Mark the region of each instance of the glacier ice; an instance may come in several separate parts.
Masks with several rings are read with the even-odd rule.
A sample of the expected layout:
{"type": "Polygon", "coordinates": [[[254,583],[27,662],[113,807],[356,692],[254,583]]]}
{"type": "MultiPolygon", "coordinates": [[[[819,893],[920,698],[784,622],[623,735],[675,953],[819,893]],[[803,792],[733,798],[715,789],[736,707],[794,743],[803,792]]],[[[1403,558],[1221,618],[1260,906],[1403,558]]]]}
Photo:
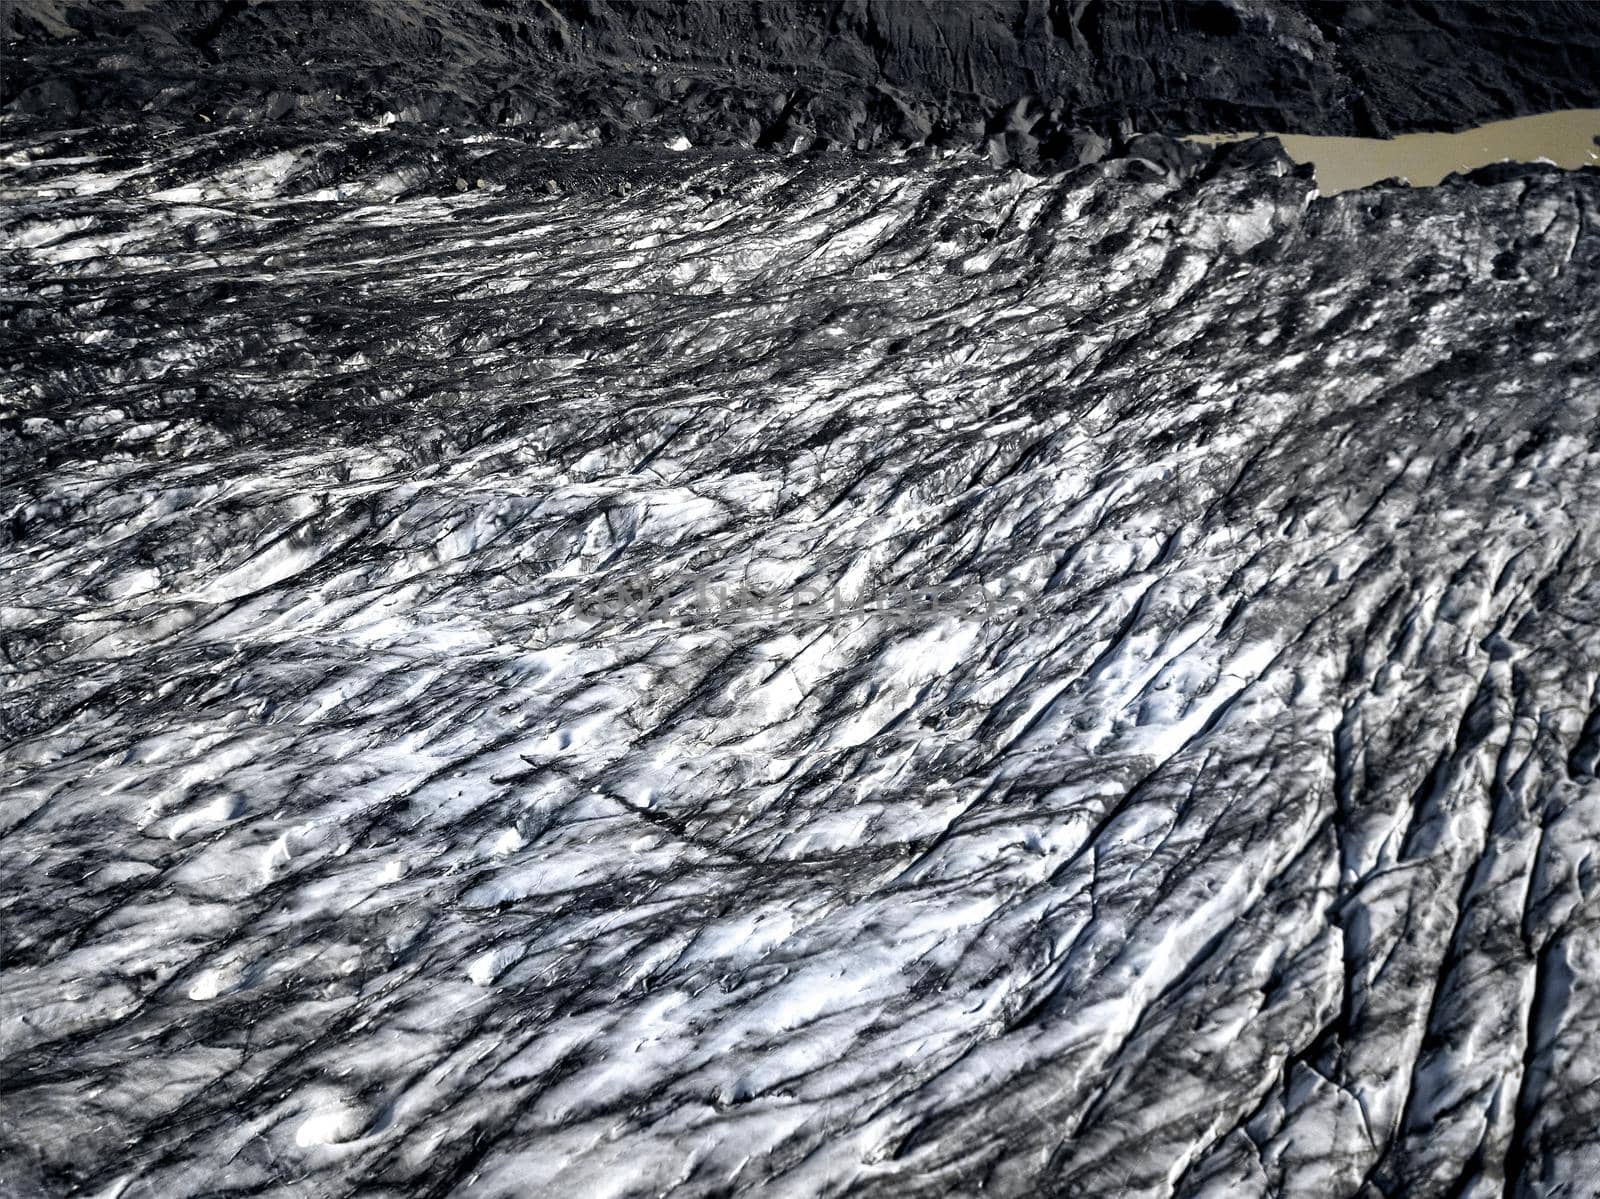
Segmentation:
{"type": "Polygon", "coordinates": [[[0,1161],[15,1194],[584,1195],[1595,1195],[1595,838],[1600,829],[1600,578],[1597,573],[1599,173],[1503,167],[1429,191],[1382,187],[1331,197],[1260,144],[1177,165],[1123,156],[1061,174],[1000,173],[971,158],[737,156],[707,149],[546,153],[491,137],[436,147],[396,129],[326,139],[223,131],[170,136],[162,162],[121,152],[112,133],[15,133],[6,149],[0,567],[0,928],[0,1161]],[[1016,607],[916,606],[926,590],[1011,588],[1016,607]],[[804,588],[860,599],[776,618],[769,605],[804,588]],[[584,599],[623,586],[659,602],[597,614],[584,599]],[[746,596],[707,614],[689,601],[702,582],[746,596]]]}

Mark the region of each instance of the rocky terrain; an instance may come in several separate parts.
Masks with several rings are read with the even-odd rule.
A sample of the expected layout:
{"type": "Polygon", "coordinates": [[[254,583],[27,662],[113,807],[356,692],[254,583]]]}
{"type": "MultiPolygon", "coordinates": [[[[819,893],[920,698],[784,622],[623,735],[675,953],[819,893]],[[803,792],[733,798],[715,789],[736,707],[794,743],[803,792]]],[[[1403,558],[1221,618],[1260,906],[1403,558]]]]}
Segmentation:
{"type": "MultiPolygon", "coordinates": [[[[1600,832],[1600,171],[1501,165],[1427,190],[1380,186],[1327,198],[1267,140],[1210,149],[1108,126],[1099,152],[1000,171],[984,143],[804,155],[738,146],[546,148],[524,128],[397,121],[377,84],[366,116],[116,117],[135,82],[102,95],[69,71],[77,116],[13,110],[0,128],[0,1194],[399,1196],[1582,1196],[1599,1194],[1596,832],[1600,832]]],[[[262,11],[229,5],[170,61],[261,34],[262,11]]],[[[665,16],[596,5],[592,22],[614,40],[665,16]]],[[[59,44],[81,57],[133,36],[102,10],[96,35],[59,44]]],[[[1365,89],[1367,110],[1415,124],[1399,99],[1365,89]]],[[[1275,35],[1325,12],[1281,7],[1275,35]]],[[[840,8],[850,30],[880,10],[840,8]]]]}
{"type": "Polygon", "coordinates": [[[1213,133],[1226,131],[1382,135],[1417,129],[1457,129],[1499,118],[1595,103],[1600,72],[1600,5],[1578,0],[1518,4],[1465,2],[1327,3],[1316,0],[1012,0],[921,3],[904,0],[704,0],[688,4],[634,0],[357,0],[353,3],[14,0],[0,11],[10,44],[0,102],[59,124],[136,120],[158,128],[213,123],[334,126],[384,117],[431,126],[507,128],[552,145],[664,144],[683,136],[694,145],[784,149],[977,148],[997,161],[1024,165],[1098,157],[1099,142],[1139,131],[1213,133]]]}

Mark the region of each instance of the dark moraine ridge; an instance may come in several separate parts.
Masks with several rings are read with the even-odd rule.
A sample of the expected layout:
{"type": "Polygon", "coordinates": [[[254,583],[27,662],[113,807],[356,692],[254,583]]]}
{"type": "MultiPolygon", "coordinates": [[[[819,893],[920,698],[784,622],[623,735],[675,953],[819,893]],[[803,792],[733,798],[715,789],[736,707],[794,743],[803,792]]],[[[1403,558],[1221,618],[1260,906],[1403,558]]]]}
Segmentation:
{"type": "Polygon", "coordinates": [[[1244,0],[1036,3],[609,3],[605,0],[517,3],[399,0],[354,4],[157,3],[150,6],[61,0],[6,5],[5,101],[50,120],[333,122],[383,115],[455,127],[509,123],[593,144],[688,137],[693,144],[795,147],[989,146],[994,157],[1021,163],[1082,156],[1082,129],[1113,136],[1134,129],[1200,133],[1270,129],[1296,133],[1376,135],[1467,126],[1488,120],[1593,103],[1600,74],[1600,6],[1584,3],[1261,3],[1244,0]]]}

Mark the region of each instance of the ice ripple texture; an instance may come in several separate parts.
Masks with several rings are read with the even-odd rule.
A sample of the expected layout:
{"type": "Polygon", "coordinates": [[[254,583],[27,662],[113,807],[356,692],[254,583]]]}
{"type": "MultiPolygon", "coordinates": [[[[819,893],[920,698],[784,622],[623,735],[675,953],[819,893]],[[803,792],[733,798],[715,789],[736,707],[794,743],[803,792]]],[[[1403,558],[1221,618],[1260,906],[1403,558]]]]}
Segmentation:
{"type": "Polygon", "coordinates": [[[1598,1192],[1595,840],[1600,828],[1597,295],[1600,175],[1525,168],[1425,192],[1390,187],[1315,200],[1312,183],[1258,147],[1176,165],[1135,156],[1043,179],[950,161],[531,154],[458,145],[442,174],[389,161],[367,148],[170,138],[158,156],[18,134],[4,163],[3,797],[0,801],[0,1150],[8,1193],[378,1195],[1592,1195],[1598,1192]],[[685,613],[687,589],[705,579],[776,597],[810,587],[873,600],[793,616],[685,613]],[[917,608],[911,597],[950,584],[1012,588],[1018,608],[917,608]],[[585,599],[622,584],[650,591],[655,607],[597,613],[585,599]]]}

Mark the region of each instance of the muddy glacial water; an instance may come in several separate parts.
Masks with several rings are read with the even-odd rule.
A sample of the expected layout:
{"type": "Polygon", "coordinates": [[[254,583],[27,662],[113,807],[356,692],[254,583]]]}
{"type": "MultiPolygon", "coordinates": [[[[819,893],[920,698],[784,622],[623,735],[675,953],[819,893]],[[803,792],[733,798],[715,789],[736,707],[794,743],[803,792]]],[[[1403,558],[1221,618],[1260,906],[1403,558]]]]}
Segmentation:
{"type": "MultiPolygon", "coordinates": [[[[1458,133],[1416,133],[1388,139],[1284,134],[1275,134],[1294,161],[1314,164],[1320,193],[1327,196],[1398,176],[1417,186],[1432,186],[1452,172],[1462,172],[1501,161],[1532,162],[1545,159],[1567,169],[1600,164],[1600,109],[1583,109],[1542,114],[1496,122],[1458,133]]],[[[1259,134],[1202,135],[1191,139],[1209,144],[1246,139],[1259,134]]]]}

